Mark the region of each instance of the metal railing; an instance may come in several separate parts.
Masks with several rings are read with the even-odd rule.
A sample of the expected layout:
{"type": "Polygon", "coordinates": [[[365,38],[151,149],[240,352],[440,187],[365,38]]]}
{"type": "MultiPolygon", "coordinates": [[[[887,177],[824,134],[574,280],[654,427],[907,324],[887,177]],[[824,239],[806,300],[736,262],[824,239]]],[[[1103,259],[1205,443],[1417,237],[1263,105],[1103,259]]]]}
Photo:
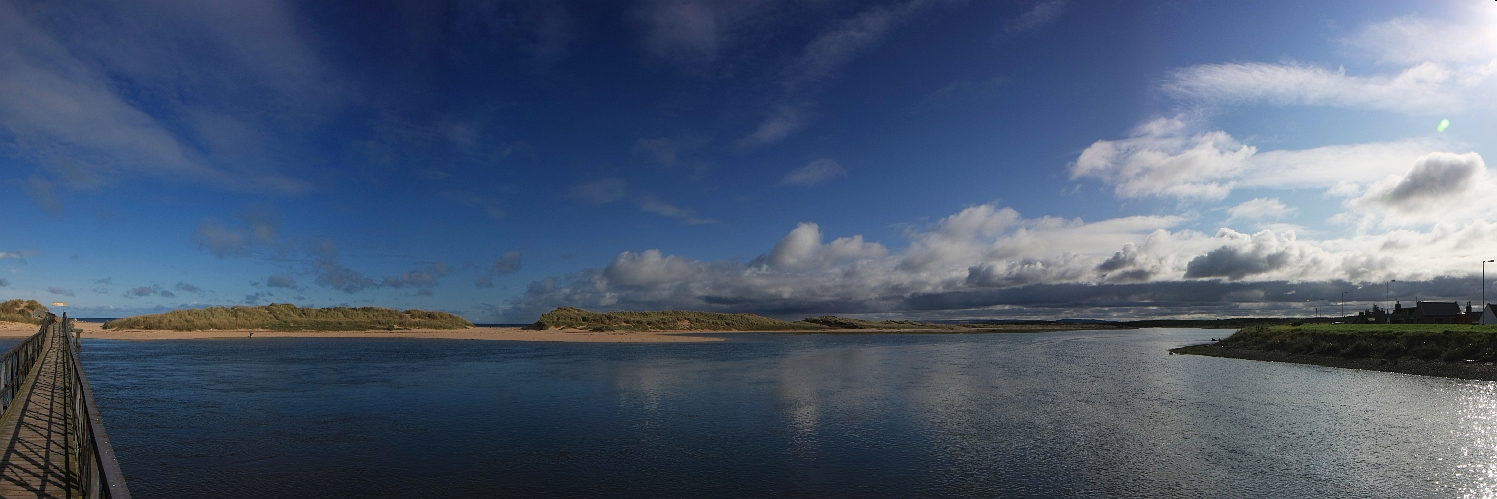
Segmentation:
{"type": "Polygon", "coordinates": [[[0,355],[0,413],[8,416],[17,394],[40,357],[45,343],[46,334],[55,324],[57,318],[49,313],[44,319],[39,331],[0,355]]]}
{"type": "Polygon", "coordinates": [[[64,315],[57,327],[60,334],[56,336],[63,353],[61,361],[72,420],[71,431],[73,445],[69,446],[76,469],[80,495],[85,498],[129,499],[130,494],[116,458],[79,358],[81,343],[80,330],[73,329],[73,321],[64,315]]]}

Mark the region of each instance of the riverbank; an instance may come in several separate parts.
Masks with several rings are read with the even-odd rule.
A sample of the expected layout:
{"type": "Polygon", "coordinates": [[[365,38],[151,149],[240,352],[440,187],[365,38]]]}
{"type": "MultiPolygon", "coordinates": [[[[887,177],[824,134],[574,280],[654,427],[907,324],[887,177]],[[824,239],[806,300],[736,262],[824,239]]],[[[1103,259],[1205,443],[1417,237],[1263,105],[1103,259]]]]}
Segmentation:
{"type": "MultiPolygon", "coordinates": [[[[739,331],[596,331],[576,329],[535,330],[516,327],[477,327],[466,329],[424,329],[345,331],[296,331],[240,329],[187,331],[102,329],[99,323],[75,322],[75,327],[82,329],[83,338],[136,341],[255,338],[396,338],[588,343],[679,343],[723,341],[723,334],[758,334],[767,332],[739,331]]],[[[944,330],[912,329],[876,329],[797,331],[772,331],[773,334],[971,334],[994,333],[1032,333],[1116,328],[1082,325],[1078,327],[1055,325],[1003,325],[980,329],[944,330]]],[[[16,323],[0,323],[0,338],[26,337],[36,332],[36,325],[16,323]]]]}
{"type": "Polygon", "coordinates": [[[1182,347],[1170,350],[1171,354],[1199,355],[1249,360],[1303,364],[1349,369],[1355,369],[1476,380],[1497,381],[1497,366],[1490,362],[1458,362],[1431,361],[1416,359],[1399,359],[1347,358],[1319,355],[1297,354],[1275,351],[1224,347],[1216,344],[1206,344],[1182,347]]]}
{"type": "Polygon", "coordinates": [[[1321,325],[1295,326],[1258,326],[1242,329],[1230,336],[1214,343],[1187,346],[1170,350],[1171,354],[1189,354],[1264,361],[1283,362],[1453,378],[1497,381],[1497,328],[1488,326],[1452,325],[1321,325]]]}

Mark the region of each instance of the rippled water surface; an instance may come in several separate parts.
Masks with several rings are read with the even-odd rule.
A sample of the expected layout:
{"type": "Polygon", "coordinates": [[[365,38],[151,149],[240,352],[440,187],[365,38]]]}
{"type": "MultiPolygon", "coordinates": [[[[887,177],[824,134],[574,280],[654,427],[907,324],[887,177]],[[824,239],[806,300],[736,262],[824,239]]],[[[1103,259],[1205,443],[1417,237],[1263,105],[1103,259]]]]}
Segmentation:
{"type": "Polygon", "coordinates": [[[85,339],[84,362],[128,482],[137,497],[597,496],[614,497],[800,496],[929,497],[1007,496],[1276,497],[1493,497],[1497,484],[1497,388],[1491,383],[1206,357],[1166,355],[1166,349],[1226,335],[1226,330],[1173,330],[963,335],[731,335],[729,342],[701,344],[569,344],[393,339],[266,339],[129,342],[85,339]]]}

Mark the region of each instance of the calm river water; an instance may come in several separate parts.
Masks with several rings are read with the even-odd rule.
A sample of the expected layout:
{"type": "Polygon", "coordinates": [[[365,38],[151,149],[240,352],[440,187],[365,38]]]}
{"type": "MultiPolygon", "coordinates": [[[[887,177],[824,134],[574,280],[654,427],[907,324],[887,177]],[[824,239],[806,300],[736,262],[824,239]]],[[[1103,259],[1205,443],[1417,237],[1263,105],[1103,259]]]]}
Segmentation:
{"type": "Polygon", "coordinates": [[[1229,334],[1220,330],[1161,329],[1114,332],[958,335],[730,335],[728,343],[623,345],[380,339],[267,339],[128,342],[85,339],[84,363],[129,484],[137,497],[439,497],[472,496],[714,497],[725,496],[864,497],[1042,496],[1047,497],[1491,497],[1497,489],[1497,386],[1492,383],[1204,357],[1166,355],[1167,349],[1229,334]]]}

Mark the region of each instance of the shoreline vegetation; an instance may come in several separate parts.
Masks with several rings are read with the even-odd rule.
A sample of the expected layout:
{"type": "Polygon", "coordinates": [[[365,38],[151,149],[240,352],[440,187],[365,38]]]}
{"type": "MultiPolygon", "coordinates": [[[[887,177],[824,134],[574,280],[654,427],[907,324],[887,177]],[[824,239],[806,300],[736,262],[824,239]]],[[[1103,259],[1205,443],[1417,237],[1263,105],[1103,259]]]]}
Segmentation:
{"type": "Polygon", "coordinates": [[[571,307],[562,307],[543,314],[536,322],[523,329],[536,331],[569,330],[600,332],[761,332],[846,333],[963,333],[1030,332],[1102,329],[1132,329],[1112,323],[1061,323],[1046,321],[1030,321],[1015,323],[944,324],[899,320],[872,321],[834,316],[819,316],[796,321],[787,321],[750,314],[731,314],[691,311],[609,312],[605,313],[593,312],[571,307]]]}
{"type": "Polygon", "coordinates": [[[1242,328],[1230,336],[1212,343],[1173,348],[1170,353],[1304,364],[1454,378],[1497,381],[1497,326],[1448,325],[1442,324],[1302,324],[1298,325],[1258,325],[1242,328]]]}
{"type": "Polygon", "coordinates": [[[40,325],[41,321],[32,313],[39,311],[44,314],[50,311],[48,308],[35,300],[26,300],[14,299],[9,301],[0,302],[0,322],[10,322],[40,325]]]}
{"type": "Polygon", "coordinates": [[[183,331],[222,330],[317,331],[364,331],[381,330],[388,331],[422,329],[469,329],[475,326],[468,321],[451,313],[413,309],[402,311],[376,307],[299,308],[293,304],[271,304],[266,306],[250,307],[241,306],[180,310],[159,314],[133,316],[104,322],[102,330],[160,330],[183,331]]]}

